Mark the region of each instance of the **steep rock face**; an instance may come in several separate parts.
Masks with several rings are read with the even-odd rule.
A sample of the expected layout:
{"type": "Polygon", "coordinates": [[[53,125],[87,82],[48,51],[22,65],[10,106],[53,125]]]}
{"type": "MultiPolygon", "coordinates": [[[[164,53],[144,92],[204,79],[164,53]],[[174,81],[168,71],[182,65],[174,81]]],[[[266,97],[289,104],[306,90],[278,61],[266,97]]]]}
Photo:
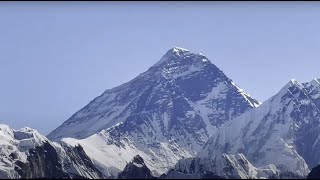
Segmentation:
{"type": "Polygon", "coordinates": [[[25,179],[38,178],[44,178],[44,177],[52,179],[57,179],[61,178],[63,179],[70,178],[68,174],[68,173],[63,172],[61,164],[59,163],[59,159],[58,155],[53,146],[51,146],[47,141],[40,146],[35,147],[35,149],[30,149],[29,152],[26,163],[21,162],[23,161],[17,160],[15,163],[15,169],[21,177],[21,178],[25,179]]]}
{"type": "Polygon", "coordinates": [[[107,178],[100,171],[88,156],[83,149],[84,148],[80,145],[76,145],[73,147],[69,146],[65,144],[61,143],[60,146],[62,147],[63,151],[58,152],[61,158],[60,157],[60,162],[63,162],[63,167],[66,172],[71,176],[69,177],[76,178],[83,177],[87,179],[90,178],[90,179],[94,179],[107,178]]]}
{"type": "Polygon", "coordinates": [[[23,128],[19,130],[14,130],[5,125],[0,125],[0,153],[1,158],[0,163],[0,179],[13,178],[15,179],[20,178],[48,178],[52,179],[61,178],[65,179],[76,178],[104,178],[103,174],[95,167],[90,158],[86,155],[81,146],[72,147],[65,144],[51,143],[50,141],[35,130],[30,128],[23,128]]]}
{"type": "Polygon", "coordinates": [[[123,171],[118,175],[118,179],[155,179],[155,177],[153,177],[151,172],[145,164],[143,159],[138,155],[136,156],[135,156],[131,162],[127,164],[123,171]]]}
{"type": "Polygon", "coordinates": [[[203,151],[199,153],[199,157],[209,157],[214,158],[220,154],[225,153],[230,154],[239,153],[243,153],[250,162],[258,167],[273,164],[282,172],[289,174],[291,173],[295,176],[306,177],[309,172],[309,168],[313,167],[320,162],[319,156],[320,148],[319,144],[320,134],[319,124],[320,118],[320,86],[318,78],[306,83],[300,83],[293,79],[275,95],[258,107],[243,114],[226,123],[222,126],[217,134],[213,135],[205,146],[203,151]]]}
{"type": "Polygon", "coordinates": [[[72,145],[79,143],[90,157],[99,165],[101,171],[106,170],[105,175],[110,173],[114,175],[121,171],[134,156],[138,154],[145,160],[147,165],[155,175],[159,175],[164,173],[180,159],[195,156],[211,135],[215,132],[217,128],[230,119],[239,115],[259,105],[259,102],[252,98],[236,85],[220,70],[214,65],[202,54],[196,54],[181,48],[173,48],[164,55],[159,62],[131,81],[120,86],[106,91],[100,96],[96,98],[59,127],[47,136],[52,140],[61,140],[72,145]],[[109,157],[104,159],[98,157],[109,157]]]}

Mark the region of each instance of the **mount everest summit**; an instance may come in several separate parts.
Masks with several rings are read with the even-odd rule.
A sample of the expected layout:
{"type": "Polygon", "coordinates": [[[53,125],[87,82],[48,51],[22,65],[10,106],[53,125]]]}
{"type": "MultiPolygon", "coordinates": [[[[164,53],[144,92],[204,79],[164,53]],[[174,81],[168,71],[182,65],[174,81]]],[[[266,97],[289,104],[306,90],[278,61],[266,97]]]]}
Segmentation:
{"type": "Polygon", "coordinates": [[[171,49],[156,63],[146,71],[127,83],[106,91],[76,113],[46,137],[29,128],[18,130],[14,130],[4,125],[0,127],[0,151],[2,159],[0,165],[0,178],[36,178],[57,176],[68,178],[80,177],[85,178],[126,178],[134,176],[152,178],[271,178],[306,177],[312,168],[320,164],[320,135],[319,127],[320,113],[320,80],[315,78],[312,82],[302,83],[292,80],[275,95],[262,104],[241,89],[207,58],[199,53],[193,53],[185,49],[176,47],[171,49]],[[142,172],[134,175],[133,171],[142,172]],[[46,165],[54,167],[46,169],[46,165]]]}
{"type": "Polygon", "coordinates": [[[226,75],[201,54],[196,54],[181,48],[172,48],[155,65],[131,81],[120,86],[106,91],[100,96],[96,98],[59,127],[47,136],[52,140],[61,140],[66,143],[72,145],[79,143],[94,160],[105,169],[109,166],[109,170],[113,175],[124,168],[127,163],[137,154],[141,156],[154,174],[158,176],[166,172],[180,159],[195,156],[213,133],[225,122],[260,104],[233,83],[226,75]]]}

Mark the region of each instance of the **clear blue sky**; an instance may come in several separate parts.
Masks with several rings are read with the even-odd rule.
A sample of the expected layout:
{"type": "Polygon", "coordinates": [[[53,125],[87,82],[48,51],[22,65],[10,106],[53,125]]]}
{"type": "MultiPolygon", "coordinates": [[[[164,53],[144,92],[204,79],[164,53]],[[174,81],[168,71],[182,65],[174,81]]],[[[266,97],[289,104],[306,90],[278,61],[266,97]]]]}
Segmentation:
{"type": "Polygon", "coordinates": [[[292,78],[302,81],[307,81],[320,76],[320,2],[0,2],[0,123],[4,123],[16,128],[27,126],[38,129],[42,133],[47,134],[105,90],[124,83],[143,72],[160,59],[169,48],[176,46],[183,47],[190,50],[203,53],[242,88],[258,100],[263,101],[273,95],[292,78]]]}

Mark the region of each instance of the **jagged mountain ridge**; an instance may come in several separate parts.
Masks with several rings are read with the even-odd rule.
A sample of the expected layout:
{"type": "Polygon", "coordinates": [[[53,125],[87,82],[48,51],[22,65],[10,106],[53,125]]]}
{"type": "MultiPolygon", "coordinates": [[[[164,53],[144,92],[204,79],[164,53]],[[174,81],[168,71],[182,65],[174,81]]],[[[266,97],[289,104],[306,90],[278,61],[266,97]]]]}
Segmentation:
{"type": "Polygon", "coordinates": [[[304,178],[313,179],[318,177],[319,164],[318,153],[319,152],[318,145],[320,138],[318,128],[319,128],[320,82],[318,78],[306,83],[300,83],[293,79],[275,95],[265,102],[260,107],[251,110],[226,123],[213,135],[205,146],[203,151],[199,153],[197,157],[183,159],[179,160],[175,167],[166,174],[161,177],[166,178],[175,178],[179,179],[184,178],[201,179],[207,174],[214,175],[215,178],[228,178],[257,179],[263,178],[274,179],[299,179],[304,178]],[[245,153],[257,167],[256,167],[241,153],[245,153]],[[314,167],[311,172],[309,174],[309,167],[314,167]],[[263,120],[258,118],[263,116],[263,120]],[[269,158],[265,159],[266,154],[269,158]],[[255,153],[256,150],[260,154],[255,153]]]}
{"type": "MultiPolygon", "coordinates": [[[[300,176],[294,173],[290,172],[283,172],[278,170],[275,165],[270,165],[263,167],[258,168],[254,166],[248,161],[244,155],[240,153],[232,155],[223,154],[218,158],[214,159],[208,158],[192,158],[182,159],[178,161],[174,168],[163,174],[158,178],[156,178],[150,175],[150,171],[147,166],[143,163],[143,159],[139,157],[140,160],[136,162],[131,161],[119,175],[118,177],[121,179],[135,179],[136,177],[140,177],[140,179],[304,179],[304,176],[300,176]]],[[[318,176],[318,169],[314,169],[312,173],[308,177],[314,178],[318,176]]],[[[137,155],[134,159],[136,159],[137,155]]]]}
{"type": "Polygon", "coordinates": [[[147,165],[155,175],[162,175],[180,159],[195,156],[211,135],[225,122],[259,105],[258,101],[252,98],[240,88],[202,54],[197,54],[181,48],[172,48],[153,66],[130,82],[106,91],[100,96],[96,98],[59,127],[48,135],[49,139],[56,141],[60,140],[71,145],[79,143],[101,169],[108,169],[106,173],[112,172],[113,175],[122,170],[133,157],[138,154],[145,160],[147,165]],[[108,157],[107,161],[99,157],[108,157]]]}
{"type": "Polygon", "coordinates": [[[47,138],[42,135],[35,130],[30,128],[23,128],[19,130],[15,130],[6,125],[0,124],[0,179],[16,179],[21,178],[25,179],[46,178],[61,178],[65,179],[82,178],[104,178],[103,174],[98,170],[87,155],[86,155],[81,146],[70,147],[66,144],[54,143],[50,142],[47,138]]]}
{"type": "Polygon", "coordinates": [[[232,155],[222,154],[214,159],[203,157],[205,158],[200,158],[196,157],[179,160],[177,164],[175,165],[174,169],[168,172],[167,176],[170,177],[174,174],[178,174],[182,177],[186,176],[187,177],[191,175],[195,178],[199,179],[207,174],[215,175],[216,178],[231,179],[250,179],[273,178],[278,177],[280,173],[274,165],[267,166],[258,168],[252,165],[246,158],[243,154],[236,154],[232,155]]]}
{"type": "Polygon", "coordinates": [[[213,159],[223,153],[231,154],[238,153],[243,153],[250,162],[258,167],[273,164],[282,172],[291,172],[296,174],[297,176],[306,177],[311,169],[320,163],[320,159],[319,155],[320,149],[319,143],[320,135],[319,123],[320,119],[320,84],[318,78],[306,83],[300,83],[293,79],[286,85],[275,95],[258,107],[243,114],[224,124],[215,135],[210,138],[202,151],[197,155],[204,158],[209,157],[213,159]]]}

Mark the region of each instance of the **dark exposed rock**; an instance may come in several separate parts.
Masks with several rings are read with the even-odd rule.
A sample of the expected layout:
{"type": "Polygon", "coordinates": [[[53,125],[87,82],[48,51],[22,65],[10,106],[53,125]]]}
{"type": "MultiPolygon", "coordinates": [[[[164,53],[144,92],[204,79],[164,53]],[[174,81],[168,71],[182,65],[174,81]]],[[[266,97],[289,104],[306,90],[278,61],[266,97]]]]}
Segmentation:
{"type": "Polygon", "coordinates": [[[119,179],[155,179],[157,178],[153,177],[151,172],[147,166],[145,164],[143,159],[138,155],[136,156],[135,156],[131,162],[127,164],[127,165],[121,173],[119,173],[118,178],[119,179]]]}
{"type": "MultiPolygon", "coordinates": [[[[22,179],[36,179],[40,178],[51,179],[80,179],[95,178],[93,177],[84,177],[78,174],[70,173],[66,172],[62,165],[60,161],[59,156],[56,150],[49,142],[45,142],[42,146],[38,146],[33,149],[29,149],[29,155],[27,158],[27,162],[23,162],[19,160],[15,162],[15,171],[20,175],[22,179]]],[[[99,175],[99,177],[103,178],[102,173],[94,166],[92,162],[83,150],[83,149],[80,145],[75,147],[64,147],[66,151],[72,162],[76,164],[79,167],[84,167],[86,171],[90,171],[89,175],[95,173],[99,175]]],[[[11,156],[14,157],[14,155],[11,156]]]]}
{"type": "Polygon", "coordinates": [[[66,179],[71,177],[65,172],[63,172],[62,167],[59,161],[58,155],[55,149],[47,142],[40,146],[39,146],[34,149],[30,149],[29,151],[30,155],[27,157],[27,161],[28,162],[24,163],[20,161],[15,161],[16,165],[15,169],[21,177],[22,178],[28,178],[26,179],[35,178],[42,178],[44,177],[52,179],[66,179]]]}
{"type": "Polygon", "coordinates": [[[307,179],[320,179],[320,165],[319,165],[315,167],[311,170],[311,171],[307,177],[307,179]]]}
{"type": "Polygon", "coordinates": [[[223,179],[225,178],[216,175],[213,173],[209,172],[204,174],[203,174],[201,179],[223,179]]]}
{"type": "MultiPolygon", "coordinates": [[[[88,178],[97,178],[93,176],[90,176],[92,174],[97,174],[99,178],[104,178],[104,176],[96,167],[92,162],[83,149],[84,148],[80,145],[76,145],[75,147],[71,147],[65,146],[64,148],[68,153],[69,158],[70,156],[71,161],[75,163],[78,167],[85,167],[85,171],[88,172],[92,172],[88,174],[89,176],[88,178]]],[[[74,175],[70,175],[74,178],[79,178],[77,174],[72,174],[74,175]]]]}

